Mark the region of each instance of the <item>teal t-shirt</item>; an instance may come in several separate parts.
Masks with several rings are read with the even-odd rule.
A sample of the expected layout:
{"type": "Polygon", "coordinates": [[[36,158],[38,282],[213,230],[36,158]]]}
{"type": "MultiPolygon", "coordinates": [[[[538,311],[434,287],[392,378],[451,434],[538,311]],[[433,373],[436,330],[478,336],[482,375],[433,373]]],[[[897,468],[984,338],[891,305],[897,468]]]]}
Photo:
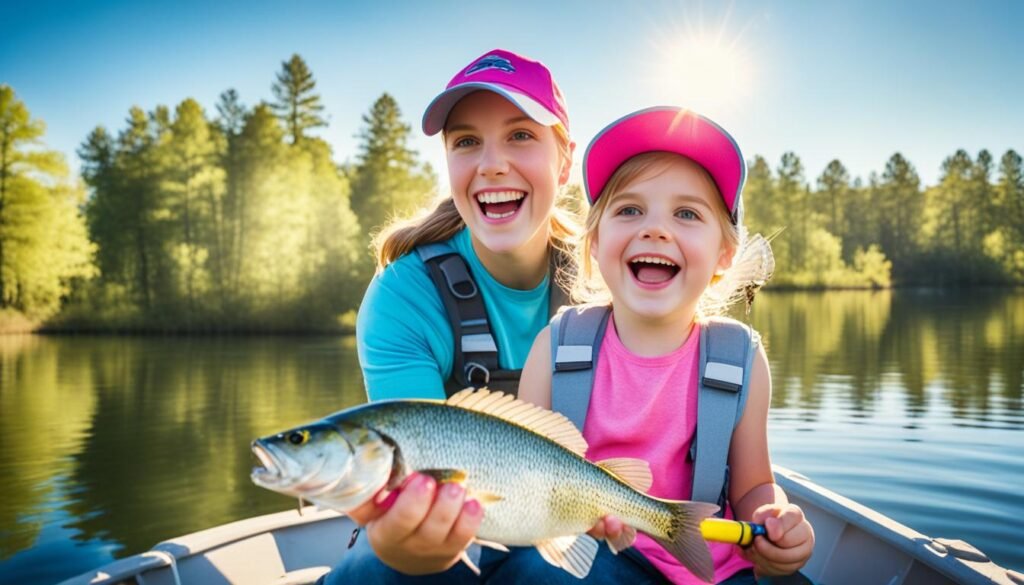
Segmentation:
{"type": "MultiPolygon", "coordinates": [[[[392,263],[371,281],[359,310],[357,322],[357,344],[360,362],[369,400],[403,398],[445,398],[444,382],[450,377],[454,360],[453,334],[441,299],[423,263],[415,251],[392,263]]],[[[534,290],[515,290],[502,285],[488,273],[473,250],[469,230],[465,228],[447,242],[465,259],[482,295],[499,352],[499,364],[504,369],[521,369],[537,334],[548,324],[550,275],[534,290]]]]}

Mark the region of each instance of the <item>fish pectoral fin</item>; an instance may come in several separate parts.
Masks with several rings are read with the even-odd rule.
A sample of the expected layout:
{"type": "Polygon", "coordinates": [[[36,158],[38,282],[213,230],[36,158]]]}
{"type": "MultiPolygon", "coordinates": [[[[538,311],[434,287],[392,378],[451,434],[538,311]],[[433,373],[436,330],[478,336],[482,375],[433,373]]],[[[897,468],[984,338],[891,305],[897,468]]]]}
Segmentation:
{"type": "Polygon", "coordinates": [[[482,490],[476,490],[471,488],[467,490],[466,499],[473,499],[478,501],[482,505],[486,507],[501,501],[505,498],[499,494],[482,490]]]}
{"type": "Polygon", "coordinates": [[[418,473],[432,477],[439,483],[453,483],[464,484],[469,474],[465,470],[455,469],[423,469],[416,472],[418,473]]]}
{"type": "Polygon", "coordinates": [[[484,540],[477,538],[471,541],[481,546],[508,553],[509,549],[504,545],[500,543],[491,541],[484,540]]]}
{"type": "Polygon", "coordinates": [[[646,494],[653,483],[653,479],[649,463],[641,459],[622,457],[624,458],[612,458],[603,460],[595,463],[600,467],[614,474],[634,488],[646,494]]]}
{"type": "Polygon", "coordinates": [[[581,579],[585,578],[589,573],[598,550],[598,541],[586,534],[559,537],[535,542],[534,545],[542,557],[548,562],[565,570],[574,576],[581,579]]]}
{"type": "Polygon", "coordinates": [[[460,559],[475,575],[480,576],[481,572],[479,568],[472,560],[469,556],[468,550],[463,550],[460,554],[460,559]]]}
{"type": "Polygon", "coordinates": [[[624,525],[621,533],[618,538],[610,539],[606,539],[609,548],[613,554],[617,554],[633,545],[636,539],[637,533],[636,529],[628,525],[624,525]]]}

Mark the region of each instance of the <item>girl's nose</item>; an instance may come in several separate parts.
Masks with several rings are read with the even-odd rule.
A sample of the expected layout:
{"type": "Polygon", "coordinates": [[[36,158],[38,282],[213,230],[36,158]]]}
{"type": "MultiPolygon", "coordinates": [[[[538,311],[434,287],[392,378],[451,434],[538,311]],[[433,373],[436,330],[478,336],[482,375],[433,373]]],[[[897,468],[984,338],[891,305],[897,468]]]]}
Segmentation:
{"type": "Polygon", "coordinates": [[[478,171],[480,175],[485,177],[500,176],[508,173],[509,167],[508,161],[503,150],[497,145],[485,145],[481,152],[481,156],[478,167],[478,171]]]}
{"type": "Polygon", "coordinates": [[[669,232],[662,226],[660,221],[652,220],[647,221],[640,231],[639,236],[642,240],[658,240],[667,241],[671,238],[669,232]]]}

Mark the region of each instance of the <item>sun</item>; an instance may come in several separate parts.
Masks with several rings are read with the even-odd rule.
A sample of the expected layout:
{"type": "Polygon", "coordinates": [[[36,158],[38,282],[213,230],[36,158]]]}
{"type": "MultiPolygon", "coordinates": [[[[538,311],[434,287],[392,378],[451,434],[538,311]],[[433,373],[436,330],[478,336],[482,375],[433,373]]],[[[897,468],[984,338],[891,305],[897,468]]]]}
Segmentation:
{"type": "Polygon", "coordinates": [[[727,39],[720,31],[716,33],[688,33],[660,41],[655,49],[656,53],[653,90],[664,101],[703,113],[721,112],[725,109],[735,109],[745,104],[754,85],[751,57],[738,39],[727,39]]]}

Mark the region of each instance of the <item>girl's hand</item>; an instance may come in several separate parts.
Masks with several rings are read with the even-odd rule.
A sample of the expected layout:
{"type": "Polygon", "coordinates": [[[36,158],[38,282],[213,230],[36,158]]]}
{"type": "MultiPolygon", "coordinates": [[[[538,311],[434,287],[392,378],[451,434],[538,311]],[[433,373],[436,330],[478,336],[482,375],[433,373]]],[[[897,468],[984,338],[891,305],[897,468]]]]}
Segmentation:
{"type": "Polygon", "coordinates": [[[598,523],[586,533],[592,537],[599,540],[615,540],[621,536],[623,529],[623,524],[621,520],[615,516],[608,515],[599,520],[598,523]]]}
{"type": "Polygon", "coordinates": [[[371,501],[348,514],[359,523],[366,525],[370,545],[383,563],[400,572],[410,575],[418,575],[442,572],[453,566],[475,535],[483,518],[483,511],[478,501],[465,499],[465,491],[458,483],[439,484],[429,476],[414,474],[405,481],[400,489],[388,494],[380,494],[371,501]]]}
{"type": "Polygon", "coordinates": [[[753,564],[756,576],[771,576],[792,574],[804,566],[812,553],[814,544],[814,534],[813,529],[798,506],[786,503],[781,505],[773,504],[764,505],[756,509],[750,520],[765,526],[769,538],[759,537],[755,538],[751,546],[742,553],[753,564]]]}

